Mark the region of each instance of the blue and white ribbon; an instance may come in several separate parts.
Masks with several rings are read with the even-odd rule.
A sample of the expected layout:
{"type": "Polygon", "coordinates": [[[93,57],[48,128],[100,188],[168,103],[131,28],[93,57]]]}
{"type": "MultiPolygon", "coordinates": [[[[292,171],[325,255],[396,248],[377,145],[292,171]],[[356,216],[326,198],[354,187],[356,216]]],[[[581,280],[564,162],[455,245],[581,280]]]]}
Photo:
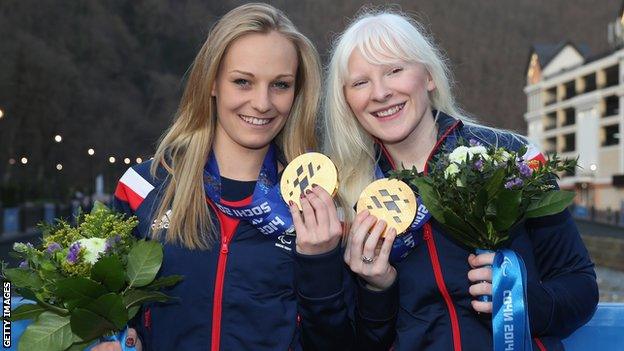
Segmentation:
{"type": "Polygon", "coordinates": [[[231,206],[221,202],[221,178],[217,162],[214,153],[210,153],[209,159],[204,169],[204,187],[206,194],[219,210],[230,217],[249,222],[263,234],[275,237],[285,234],[294,235],[294,227],[289,208],[283,200],[280,191],[277,164],[276,148],[272,143],[263,161],[253,194],[251,204],[244,206],[231,206]]]}
{"type": "Polygon", "coordinates": [[[493,309],[492,313],[493,335],[494,351],[532,351],[532,345],[526,293],[526,283],[527,275],[525,266],[520,256],[511,250],[505,249],[496,252],[492,268],[492,289],[493,309]]]}

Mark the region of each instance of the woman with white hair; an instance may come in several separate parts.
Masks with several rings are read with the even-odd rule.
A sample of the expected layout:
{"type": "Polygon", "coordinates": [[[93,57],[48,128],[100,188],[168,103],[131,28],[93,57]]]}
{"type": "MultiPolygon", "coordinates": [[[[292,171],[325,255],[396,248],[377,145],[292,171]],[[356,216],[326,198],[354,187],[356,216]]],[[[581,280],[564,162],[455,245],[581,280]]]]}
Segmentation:
{"type": "MultiPolygon", "coordinates": [[[[337,166],[340,177],[339,198],[344,209],[351,209],[363,188],[374,180],[377,167],[385,174],[399,165],[407,169],[414,167],[420,172],[428,173],[427,163],[443,148],[450,148],[458,138],[473,139],[484,145],[494,145],[517,151],[525,143],[524,139],[511,133],[481,126],[475,123],[458,108],[451,93],[450,74],[443,56],[418,23],[405,15],[387,12],[360,15],[335,41],[329,65],[325,103],[326,150],[337,166]]],[[[390,262],[389,258],[396,235],[392,230],[382,239],[385,223],[365,211],[356,215],[347,211],[346,216],[351,225],[344,260],[358,276],[356,325],[362,349],[387,350],[394,345],[394,350],[484,350],[492,347],[491,302],[478,301],[477,296],[491,294],[491,283],[493,254],[473,255],[469,250],[450,239],[433,218],[427,222],[416,236],[411,252],[400,262],[390,262]]],[[[509,247],[523,258],[528,272],[528,312],[535,349],[563,349],[560,340],[590,319],[597,303],[598,295],[593,265],[568,210],[556,215],[530,220],[513,233],[509,247]]]]}

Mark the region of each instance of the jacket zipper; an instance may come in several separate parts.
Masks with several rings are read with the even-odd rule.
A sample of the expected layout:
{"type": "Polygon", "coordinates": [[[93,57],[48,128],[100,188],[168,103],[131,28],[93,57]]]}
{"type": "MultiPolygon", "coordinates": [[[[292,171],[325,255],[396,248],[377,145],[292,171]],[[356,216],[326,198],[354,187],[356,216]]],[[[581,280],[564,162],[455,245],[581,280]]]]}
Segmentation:
{"type": "Polygon", "coordinates": [[[222,241],[219,256],[216,277],[213,306],[213,317],[211,345],[211,351],[218,351],[220,347],[220,336],[221,322],[222,306],[223,288],[225,275],[225,271],[229,249],[228,247],[230,238],[229,238],[222,234],[222,241]]]}
{"type": "MultiPolygon", "coordinates": [[[[229,249],[229,243],[234,234],[235,230],[231,231],[231,233],[224,233],[224,228],[220,225],[221,239],[221,243],[217,267],[214,292],[213,303],[212,330],[211,345],[211,351],[218,351],[220,348],[220,334],[221,326],[222,306],[223,290],[227,260],[229,249]]],[[[215,212],[215,215],[219,213],[218,211],[212,202],[208,201],[209,204],[215,212]]]]}
{"type": "MultiPolygon", "coordinates": [[[[423,230],[423,237],[426,242],[434,275],[438,289],[444,300],[448,310],[451,323],[454,351],[461,351],[461,337],[459,324],[456,309],[446,287],[438,256],[436,247],[432,232],[432,228],[430,223],[425,223],[423,230]]],[[[455,130],[461,123],[459,119],[448,128],[436,143],[428,157],[424,167],[424,174],[428,175],[428,164],[436,151],[451,132],[455,130]]],[[[396,169],[394,161],[385,147],[383,143],[379,142],[382,150],[389,162],[392,168],[396,169]]]]}
{"type": "Polygon", "coordinates": [[[424,230],[423,237],[426,242],[437,286],[445,302],[448,309],[450,318],[453,338],[454,351],[462,351],[460,329],[458,319],[454,304],[446,287],[438,256],[436,247],[432,232],[431,224],[427,222],[424,226],[424,230]]]}

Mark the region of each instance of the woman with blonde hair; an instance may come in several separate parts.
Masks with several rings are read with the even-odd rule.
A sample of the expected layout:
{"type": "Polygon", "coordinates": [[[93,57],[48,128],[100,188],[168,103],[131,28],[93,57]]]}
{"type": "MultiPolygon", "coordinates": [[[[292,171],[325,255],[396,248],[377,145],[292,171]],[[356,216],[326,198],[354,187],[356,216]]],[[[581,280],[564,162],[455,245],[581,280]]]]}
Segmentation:
{"type": "MultiPolygon", "coordinates": [[[[444,149],[450,150],[458,138],[517,151],[526,142],[523,138],[508,132],[480,126],[467,118],[457,106],[451,92],[450,75],[443,56],[417,22],[403,14],[382,11],[360,15],[340,36],[334,45],[328,71],[325,105],[326,150],[337,166],[341,178],[339,197],[344,208],[352,208],[365,186],[399,166],[427,173],[429,161],[444,149]]],[[[357,288],[356,324],[361,350],[422,350],[483,350],[492,348],[491,302],[478,301],[477,296],[491,294],[492,254],[475,255],[451,239],[432,218],[408,240],[391,231],[381,239],[386,224],[365,211],[356,215],[345,213],[352,225],[343,259],[359,277],[357,288]]],[[[535,349],[562,349],[560,339],[568,335],[591,317],[598,299],[597,287],[592,263],[568,210],[556,215],[530,220],[513,233],[510,247],[524,259],[528,273],[528,312],[535,349]]]]}
{"type": "MultiPolygon", "coordinates": [[[[175,120],[160,142],[153,159],[129,169],[121,178],[115,194],[115,208],[140,219],[136,235],[162,241],[164,245],[164,258],[160,275],[184,275],[184,280],[166,293],[179,299],[172,303],[157,303],[144,306],[134,324],[144,349],[155,350],[327,350],[348,348],[352,340],[352,328],[348,318],[343,288],[343,264],[340,252],[341,228],[331,196],[318,186],[302,197],[303,215],[297,208],[271,196],[284,166],[295,157],[316,146],[314,131],[320,88],[320,68],[318,55],[311,42],[299,32],[282,12],[267,4],[245,4],[227,13],[213,27],[193,64],[175,120]],[[296,237],[289,232],[293,223],[296,237]]],[[[119,349],[119,344],[107,343],[97,347],[119,349]]],[[[127,345],[136,344],[133,335],[127,345]]]]}

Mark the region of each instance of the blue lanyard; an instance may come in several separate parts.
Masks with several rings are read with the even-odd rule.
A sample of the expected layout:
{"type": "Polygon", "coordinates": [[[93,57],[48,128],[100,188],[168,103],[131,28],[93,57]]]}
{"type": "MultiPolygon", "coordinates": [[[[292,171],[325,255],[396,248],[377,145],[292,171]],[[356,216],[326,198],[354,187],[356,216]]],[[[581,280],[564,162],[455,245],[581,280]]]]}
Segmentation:
{"type": "Polygon", "coordinates": [[[276,148],[272,143],[263,161],[252,197],[251,205],[231,206],[221,202],[221,178],[217,162],[213,152],[209,154],[209,159],[204,168],[204,188],[207,196],[221,212],[230,217],[249,222],[263,234],[275,237],[284,234],[294,235],[294,226],[289,209],[281,197],[279,186],[276,155],[276,148]]]}
{"type": "Polygon", "coordinates": [[[513,251],[508,249],[504,249],[496,252],[493,263],[492,270],[493,277],[492,282],[492,297],[493,307],[492,318],[494,351],[500,351],[509,350],[532,351],[532,344],[528,312],[526,288],[527,273],[522,258],[513,251]]]}

